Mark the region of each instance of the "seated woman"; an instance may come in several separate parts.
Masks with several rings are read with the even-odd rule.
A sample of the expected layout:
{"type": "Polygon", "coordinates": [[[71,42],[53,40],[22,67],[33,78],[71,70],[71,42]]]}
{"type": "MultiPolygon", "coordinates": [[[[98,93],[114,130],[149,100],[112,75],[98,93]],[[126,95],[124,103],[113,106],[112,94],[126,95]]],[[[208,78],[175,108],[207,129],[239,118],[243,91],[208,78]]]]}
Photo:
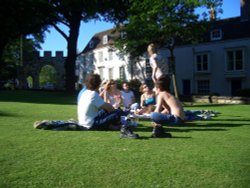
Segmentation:
{"type": "Polygon", "coordinates": [[[111,79],[111,80],[108,81],[104,87],[102,93],[101,91],[100,95],[104,100],[106,102],[110,104],[116,109],[120,108],[122,103],[122,99],[120,90],[118,88],[117,90],[117,85],[115,81],[111,79]]]}
{"type": "Polygon", "coordinates": [[[142,84],[140,87],[140,92],[142,92],[141,98],[140,99],[140,103],[141,109],[137,110],[136,113],[137,114],[141,115],[144,114],[150,114],[153,110],[154,112],[154,110],[156,103],[156,97],[154,91],[153,91],[149,88],[147,84],[142,84]]]}

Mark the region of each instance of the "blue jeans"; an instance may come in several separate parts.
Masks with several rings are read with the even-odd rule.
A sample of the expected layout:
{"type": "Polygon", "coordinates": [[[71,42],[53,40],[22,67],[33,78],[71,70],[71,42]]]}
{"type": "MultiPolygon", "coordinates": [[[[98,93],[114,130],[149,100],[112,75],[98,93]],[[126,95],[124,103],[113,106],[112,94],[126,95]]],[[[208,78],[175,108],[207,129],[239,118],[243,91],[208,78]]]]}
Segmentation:
{"type": "Polygon", "coordinates": [[[180,118],[170,114],[165,114],[156,112],[152,112],[150,115],[151,120],[156,123],[159,124],[164,124],[177,125],[183,123],[183,120],[180,118]]]}
{"type": "Polygon", "coordinates": [[[93,127],[92,125],[91,129],[98,130],[107,130],[109,129],[109,125],[119,125],[121,122],[121,116],[126,116],[126,113],[120,109],[115,109],[114,111],[110,112],[106,112],[107,111],[103,110],[104,109],[100,110],[97,116],[95,117],[93,127]]]}

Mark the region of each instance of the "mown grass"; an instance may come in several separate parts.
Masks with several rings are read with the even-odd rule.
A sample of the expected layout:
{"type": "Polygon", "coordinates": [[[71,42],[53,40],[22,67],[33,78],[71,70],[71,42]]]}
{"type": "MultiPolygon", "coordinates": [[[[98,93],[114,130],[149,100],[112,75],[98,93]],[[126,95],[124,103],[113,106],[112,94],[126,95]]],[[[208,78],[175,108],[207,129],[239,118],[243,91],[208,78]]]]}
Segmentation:
{"type": "Polygon", "coordinates": [[[140,126],[134,130],[142,136],[140,140],[119,139],[119,132],[111,131],[51,131],[37,130],[32,127],[34,121],[46,119],[53,120],[66,120],[72,118],[76,119],[76,96],[61,93],[26,91],[0,91],[0,187],[132,187],[234,187],[249,187],[250,181],[250,128],[249,105],[230,105],[202,104],[186,105],[186,109],[207,109],[220,112],[219,116],[207,121],[199,121],[191,122],[175,127],[165,127],[174,137],[170,139],[156,139],[150,138],[151,127],[149,121],[139,121],[140,126]]]}

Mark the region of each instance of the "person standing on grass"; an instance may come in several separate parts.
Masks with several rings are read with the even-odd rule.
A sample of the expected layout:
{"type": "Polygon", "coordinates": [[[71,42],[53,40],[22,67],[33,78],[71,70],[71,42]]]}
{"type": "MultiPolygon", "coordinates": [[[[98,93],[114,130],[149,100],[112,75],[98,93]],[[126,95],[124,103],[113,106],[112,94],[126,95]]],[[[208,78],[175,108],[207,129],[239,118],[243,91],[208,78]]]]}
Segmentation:
{"type": "Polygon", "coordinates": [[[147,50],[149,57],[149,63],[152,69],[152,79],[154,83],[155,83],[157,79],[165,73],[166,75],[165,71],[166,65],[164,65],[164,61],[162,57],[159,55],[157,53],[156,45],[152,43],[148,45],[147,50]]]}
{"type": "Polygon", "coordinates": [[[138,135],[133,133],[130,128],[126,125],[121,126],[121,116],[125,115],[121,109],[116,109],[110,104],[104,101],[102,97],[100,96],[98,91],[101,83],[100,75],[96,74],[89,74],[85,81],[86,90],[80,93],[78,97],[78,104],[77,108],[78,114],[78,121],[79,125],[91,130],[117,130],[121,129],[121,136],[128,138],[138,138],[138,135]]]}
{"type": "Polygon", "coordinates": [[[163,75],[157,79],[155,83],[155,88],[157,95],[157,100],[155,111],[150,114],[150,117],[153,122],[152,124],[154,128],[152,134],[153,137],[171,137],[171,135],[167,133],[164,133],[164,131],[162,127],[163,124],[174,125],[180,124],[184,122],[185,116],[184,110],[181,102],[174,96],[170,93],[170,79],[167,75],[163,75]]]}

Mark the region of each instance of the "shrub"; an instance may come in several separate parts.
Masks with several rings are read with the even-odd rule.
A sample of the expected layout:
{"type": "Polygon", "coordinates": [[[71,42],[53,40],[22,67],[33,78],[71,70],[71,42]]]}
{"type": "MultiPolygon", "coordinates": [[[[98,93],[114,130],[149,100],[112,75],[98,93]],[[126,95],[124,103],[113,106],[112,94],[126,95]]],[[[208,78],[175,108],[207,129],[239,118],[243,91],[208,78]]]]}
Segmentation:
{"type": "Polygon", "coordinates": [[[236,92],[236,96],[246,97],[250,97],[250,88],[244,88],[246,89],[241,89],[236,92]]]}

